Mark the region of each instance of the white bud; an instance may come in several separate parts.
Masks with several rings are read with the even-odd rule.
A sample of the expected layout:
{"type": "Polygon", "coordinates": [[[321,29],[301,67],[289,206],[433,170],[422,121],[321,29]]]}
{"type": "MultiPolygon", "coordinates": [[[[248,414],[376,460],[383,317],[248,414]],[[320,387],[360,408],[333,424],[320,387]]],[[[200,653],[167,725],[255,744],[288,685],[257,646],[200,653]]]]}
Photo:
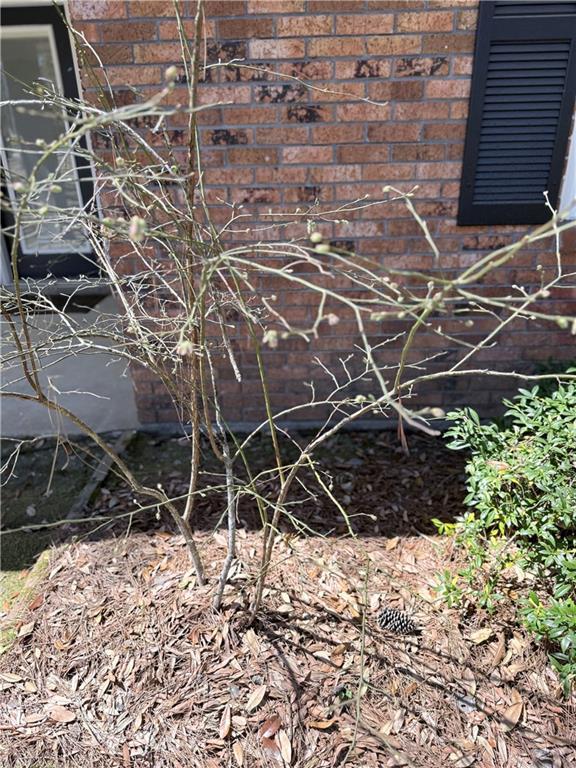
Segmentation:
{"type": "Polygon", "coordinates": [[[166,82],[174,82],[178,75],[178,69],[174,64],[165,70],[164,75],[166,82]]]}
{"type": "Polygon", "coordinates": [[[141,242],[144,238],[147,230],[146,221],[142,218],[137,216],[133,216],[130,221],[128,232],[128,236],[132,241],[137,242],[141,242]]]}

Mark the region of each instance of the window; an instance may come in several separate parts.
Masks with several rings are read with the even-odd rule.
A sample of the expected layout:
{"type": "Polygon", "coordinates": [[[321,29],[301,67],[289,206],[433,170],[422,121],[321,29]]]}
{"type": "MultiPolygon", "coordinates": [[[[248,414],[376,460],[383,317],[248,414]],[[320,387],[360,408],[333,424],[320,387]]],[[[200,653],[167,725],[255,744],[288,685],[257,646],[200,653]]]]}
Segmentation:
{"type": "Polygon", "coordinates": [[[559,208],[560,212],[565,213],[566,219],[572,220],[576,220],[576,113],[573,118],[572,129],[568,158],[563,182],[559,208]]]}
{"type": "Polygon", "coordinates": [[[498,0],[480,3],[474,66],[461,186],[458,221],[462,225],[505,224],[540,224],[551,218],[543,193],[547,190],[551,205],[557,208],[572,118],[576,85],[576,2],[530,2],[498,0]]]}
{"type": "MultiPolygon", "coordinates": [[[[64,147],[40,166],[37,178],[43,184],[41,193],[34,201],[34,214],[22,216],[19,237],[18,272],[21,277],[42,278],[49,276],[70,278],[97,274],[89,244],[80,225],[70,226],[75,212],[90,206],[93,195],[90,167],[85,157],[71,151],[70,145],[64,147]],[[55,207],[68,211],[64,221],[49,213],[55,207]],[[58,183],[54,185],[45,182],[55,173],[58,183]],[[48,214],[40,214],[47,207],[48,214]]],[[[61,16],[62,8],[43,6],[9,7],[2,9],[1,50],[3,100],[31,100],[30,90],[36,82],[48,85],[68,97],[78,98],[78,87],[69,35],[61,16]]],[[[15,222],[11,209],[18,205],[18,182],[26,180],[43,152],[37,141],[51,142],[66,130],[67,114],[39,103],[16,108],[12,107],[2,109],[1,133],[2,187],[9,208],[2,211],[4,263],[1,274],[5,281],[7,270],[5,254],[11,252],[15,222]]]]}

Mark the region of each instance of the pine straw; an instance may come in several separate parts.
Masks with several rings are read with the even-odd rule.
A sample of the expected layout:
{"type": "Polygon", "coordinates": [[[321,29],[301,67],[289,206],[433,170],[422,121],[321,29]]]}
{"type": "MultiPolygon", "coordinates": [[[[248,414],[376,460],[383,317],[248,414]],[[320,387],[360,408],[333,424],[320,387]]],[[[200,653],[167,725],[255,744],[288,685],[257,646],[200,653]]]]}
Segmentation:
{"type": "MultiPolygon", "coordinates": [[[[427,538],[343,540],[281,536],[275,548],[275,564],[261,615],[252,629],[245,626],[246,606],[260,551],[257,534],[241,531],[238,560],[222,614],[210,609],[210,588],[196,588],[181,538],[165,533],[73,545],[55,552],[45,592],[32,603],[14,648],[0,660],[0,755],[5,768],[73,766],[108,768],[215,768],[243,764],[249,768],[289,764],[308,768],[377,766],[555,768],[576,765],[569,739],[574,738],[574,710],[560,698],[558,683],[543,657],[518,630],[496,625],[487,641],[474,643],[468,637],[489,621],[479,613],[464,631],[456,613],[443,609],[431,593],[434,575],[446,560],[445,543],[427,538]],[[414,612],[423,629],[421,639],[403,639],[381,633],[374,620],[378,607],[384,604],[414,612]],[[363,633],[362,602],[366,583],[368,600],[363,633]]],[[[206,560],[216,566],[223,556],[223,537],[205,535],[203,544],[206,560]]]]}

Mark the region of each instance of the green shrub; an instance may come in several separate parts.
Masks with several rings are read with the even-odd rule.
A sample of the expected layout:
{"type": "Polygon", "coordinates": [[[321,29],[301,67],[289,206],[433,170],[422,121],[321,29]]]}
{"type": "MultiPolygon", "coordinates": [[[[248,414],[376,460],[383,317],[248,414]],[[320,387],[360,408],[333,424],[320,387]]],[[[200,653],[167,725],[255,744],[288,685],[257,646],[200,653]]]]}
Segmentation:
{"type": "Polygon", "coordinates": [[[483,424],[472,409],[464,409],[448,414],[453,423],[447,434],[452,449],[467,449],[472,453],[466,467],[468,494],[465,501],[470,510],[452,525],[437,523],[441,532],[453,533],[466,550],[468,565],[454,578],[444,573],[440,586],[445,597],[453,603],[470,597],[491,611],[504,594],[511,577],[520,576],[521,582],[532,581],[535,591],[520,601],[520,615],[529,629],[552,646],[552,661],[566,682],[576,674],[576,608],[571,596],[576,585],[576,385],[570,382],[545,395],[536,388],[522,391],[513,401],[504,401],[507,409],[503,425],[483,424]]]}

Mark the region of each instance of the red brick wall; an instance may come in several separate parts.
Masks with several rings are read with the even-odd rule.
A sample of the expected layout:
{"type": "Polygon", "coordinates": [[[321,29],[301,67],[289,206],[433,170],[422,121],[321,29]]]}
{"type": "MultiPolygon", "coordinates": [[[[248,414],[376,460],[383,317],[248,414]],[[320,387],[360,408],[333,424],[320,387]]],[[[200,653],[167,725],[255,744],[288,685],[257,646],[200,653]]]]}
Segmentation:
{"type": "MultiPolygon", "coordinates": [[[[407,191],[418,185],[414,200],[440,248],[442,266],[447,269],[467,267],[488,251],[510,242],[525,231],[519,226],[457,227],[456,218],[477,12],[477,0],[209,0],[206,5],[209,61],[243,59],[245,63],[309,81],[315,90],[273,74],[232,67],[212,69],[202,85],[203,102],[229,102],[202,114],[201,137],[204,153],[206,189],[217,221],[230,215],[218,199],[241,204],[257,220],[261,211],[289,211],[318,199],[322,205],[332,207],[366,196],[381,198],[383,185],[391,184],[407,191]],[[358,97],[388,102],[385,106],[359,101],[358,97]]],[[[162,84],[165,67],[180,61],[172,1],[69,0],[73,19],[97,50],[120,99],[132,98],[126,86],[136,86],[147,96],[162,84]]],[[[430,249],[420,230],[401,204],[369,208],[343,225],[323,225],[323,233],[362,254],[380,258],[390,267],[429,270],[433,267],[430,249]]],[[[569,334],[537,328],[531,332],[519,322],[479,360],[485,366],[527,368],[535,361],[575,357],[569,334]]],[[[267,353],[271,362],[271,390],[276,403],[291,406],[303,397],[302,381],[319,376],[306,343],[289,340],[267,353]]],[[[463,380],[427,388],[425,403],[446,406],[468,403],[488,413],[511,386],[510,381],[463,380]]],[[[219,372],[230,418],[248,422],[261,416],[255,359],[238,344],[246,379],[238,386],[229,370],[219,372]]],[[[489,278],[494,284],[539,283],[538,265],[552,261],[548,247],[523,253],[512,265],[489,278]]],[[[141,418],[157,423],[175,418],[157,385],[142,372],[135,373],[141,418]]],[[[353,323],[341,322],[315,342],[313,351],[329,362],[351,348],[357,338],[353,323]]],[[[311,300],[295,291],[281,297],[292,318],[312,319],[311,300]]],[[[431,333],[422,334],[415,352],[416,359],[438,351],[445,343],[431,333]]],[[[461,326],[446,329],[479,340],[482,320],[471,329],[461,326]]],[[[189,36],[193,35],[193,3],[181,2],[189,36]]],[[[374,331],[380,337],[404,329],[400,321],[374,331]]],[[[174,145],[186,143],[182,126],[172,125],[174,145]]],[[[278,238],[278,231],[268,230],[262,237],[278,238]]],[[[183,98],[183,86],[176,88],[174,99],[183,98]]],[[[451,360],[458,351],[448,350],[451,360]]]]}

